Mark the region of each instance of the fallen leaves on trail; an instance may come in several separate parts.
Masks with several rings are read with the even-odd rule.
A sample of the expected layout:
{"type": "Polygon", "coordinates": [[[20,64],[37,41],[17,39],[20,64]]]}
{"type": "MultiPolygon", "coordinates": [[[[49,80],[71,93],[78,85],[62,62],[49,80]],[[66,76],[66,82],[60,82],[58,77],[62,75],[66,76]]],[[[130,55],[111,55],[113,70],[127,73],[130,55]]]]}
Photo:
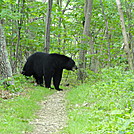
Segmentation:
{"type": "Polygon", "coordinates": [[[21,93],[20,92],[14,93],[9,92],[11,91],[5,90],[0,90],[0,98],[5,99],[10,99],[20,95],[21,93]]]}

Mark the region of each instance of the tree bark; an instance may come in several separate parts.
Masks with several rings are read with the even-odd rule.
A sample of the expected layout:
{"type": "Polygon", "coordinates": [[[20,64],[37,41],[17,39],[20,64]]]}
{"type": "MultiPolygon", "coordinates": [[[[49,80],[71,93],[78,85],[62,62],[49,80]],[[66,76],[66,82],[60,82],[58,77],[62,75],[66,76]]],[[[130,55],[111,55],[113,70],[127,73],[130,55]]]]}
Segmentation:
{"type": "Polygon", "coordinates": [[[90,29],[89,31],[90,26],[92,11],[92,6],[93,0],[86,0],[85,6],[84,7],[85,21],[84,25],[83,34],[81,42],[81,49],[79,53],[79,59],[80,59],[79,63],[78,78],[80,81],[81,79],[82,83],[85,78],[85,73],[84,71],[86,67],[86,60],[85,55],[87,52],[87,48],[86,48],[87,46],[85,45],[89,44],[90,38],[90,29]]]}
{"type": "Polygon", "coordinates": [[[100,0],[100,4],[102,9],[102,13],[104,18],[105,24],[105,35],[104,36],[106,37],[107,41],[108,57],[108,65],[111,66],[111,48],[110,50],[111,45],[110,40],[110,35],[111,37],[109,30],[108,21],[106,16],[104,7],[103,2],[104,1],[100,0]]]}
{"type": "Polygon", "coordinates": [[[50,28],[51,20],[51,16],[52,6],[53,0],[48,0],[48,6],[47,11],[46,22],[45,35],[45,45],[44,49],[46,53],[49,53],[50,45],[50,28]]]}
{"type": "MultiPolygon", "coordinates": [[[[8,59],[8,54],[6,48],[6,43],[3,29],[1,23],[0,25],[0,78],[1,76],[0,80],[2,78],[3,79],[7,79],[12,77],[12,71],[10,63],[8,59]]],[[[5,83],[13,85],[14,83],[12,79],[11,80],[9,79],[10,80],[5,83]]]]}
{"type": "Polygon", "coordinates": [[[128,37],[126,31],[124,18],[121,4],[120,0],[116,0],[117,5],[119,14],[120,15],[120,19],[122,31],[123,36],[124,40],[124,49],[126,53],[129,65],[130,69],[133,70],[134,70],[134,67],[133,62],[134,58],[131,50],[129,47],[129,42],[128,37]]]}
{"type": "MultiPolygon", "coordinates": [[[[65,7],[62,9],[63,1],[62,0],[57,0],[57,4],[59,7],[58,7],[58,12],[61,12],[62,11],[62,15],[64,15],[64,13],[65,13],[66,9],[70,2],[70,0],[67,1],[67,3],[66,3],[65,7]]],[[[58,27],[60,29],[62,25],[63,25],[64,28],[65,28],[65,24],[62,24],[63,21],[64,19],[62,17],[59,17],[59,22],[58,23],[60,23],[58,24],[58,27]],[[62,24],[62,25],[61,24],[62,24]]],[[[61,41],[63,40],[61,39],[61,33],[58,34],[58,45],[61,45],[61,41]]],[[[65,42],[65,39],[64,42],[65,42]]],[[[65,3],[64,4],[65,4],[65,3]]]]}

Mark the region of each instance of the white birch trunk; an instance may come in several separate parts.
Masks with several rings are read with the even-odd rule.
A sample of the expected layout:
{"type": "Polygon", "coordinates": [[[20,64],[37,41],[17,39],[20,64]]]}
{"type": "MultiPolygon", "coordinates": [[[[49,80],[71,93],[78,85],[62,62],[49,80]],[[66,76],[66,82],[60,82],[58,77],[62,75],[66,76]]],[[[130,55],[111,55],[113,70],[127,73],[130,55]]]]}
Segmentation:
{"type": "Polygon", "coordinates": [[[0,79],[6,79],[10,78],[8,82],[6,83],[13,85],[14,83],[12,79],[11,80],[12,76],[12,71],[10,63],[8,59],[8,54],[6,48],[6,43],[3,29],[1,23],[0,26],[0,79]]]}
{"type": "Polygon", "coordinates": [[[126,31],[124,18],[121,4],[120,0],[116,0],[117,5],[119,14],[120,15],[120,19],[122,31],[123,36],[124,40],[124,49],[127,55],[129,66],[131,70],[134,70],[133,59],[134,61],[133,57],[134,58],[132,53],[129,47],[129,43],[128,38],[126,31]]]}

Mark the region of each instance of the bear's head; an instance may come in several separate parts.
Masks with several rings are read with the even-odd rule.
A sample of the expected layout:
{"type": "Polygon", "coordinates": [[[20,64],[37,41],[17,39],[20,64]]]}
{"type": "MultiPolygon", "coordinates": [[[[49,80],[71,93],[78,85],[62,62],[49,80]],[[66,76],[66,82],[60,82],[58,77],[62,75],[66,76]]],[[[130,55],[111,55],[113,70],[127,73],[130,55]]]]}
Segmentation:
{"type": "Polygon", "coordinates": [[[30,76],[33,75],[23,70],[21,73],[22,74],[26,76],[30,76]]]}
{"type": "Polygon", "coordinates": [[[26,76],[32,76],[33,74],[33,73],[32,69],[27,69],[24,67],[21,73],[22,74],[26,76]]]}
{"type": "Polygon", "coordinates": [[[77,66],[76,66],[74,61],[70,58],[69,58],[68,62],[66,64],[65,69],[70,70],[72,70],[73,71],[78,69],[77,66]]]}

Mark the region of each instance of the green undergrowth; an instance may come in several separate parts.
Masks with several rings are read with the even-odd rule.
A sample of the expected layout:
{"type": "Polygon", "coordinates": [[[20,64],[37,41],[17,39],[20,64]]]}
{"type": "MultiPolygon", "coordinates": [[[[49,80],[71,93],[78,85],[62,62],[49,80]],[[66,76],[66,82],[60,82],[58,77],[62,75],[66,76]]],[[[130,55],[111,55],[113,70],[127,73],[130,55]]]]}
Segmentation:
{"type": "Polygon", "coordinates": [[[66,99],[67,97],[68,103],[67,109],[68,115],[68,125],[69,126],[64,129],[63,133],[68,134],[133,134],[134,132],[134,77],[133,73],[128,71],[128,72],[123,71],[122,68],[116,67],[117,68],[104,69],[103,68],[102,73],[96,76],[96,79],[90,79],[88,83],[84,84],[81,85],[76,88],[74,88],[70,91],[68,93],[66,99]]]}
{"type": "Polygon", "coordinates": [[[18,134],[25,133],[29,131],[32,131],[33,127],[34,126],[29,125],[29,122],[35,118],[36,118],[36,116],[35,114],[39,108],[40,108],[39,103],[41,100],[45,99],[44,96],[46,96],[49,94],[53,93],[55,91],[50,91],[50,90],[43,87],[37,86],[32,86],[34,85],[33,83],[31,84],[24,79],[25,78],[17,77],[16,75],[15,81],[15,85],[10,87],[7,87],[6,92],[7,90],[9,94],[5,93],[5,89],[4,91],[1,85],[0,89],[6,96],[14,94],[10,97],[6,99],[0,99],[0,134],[18,134]]]}

